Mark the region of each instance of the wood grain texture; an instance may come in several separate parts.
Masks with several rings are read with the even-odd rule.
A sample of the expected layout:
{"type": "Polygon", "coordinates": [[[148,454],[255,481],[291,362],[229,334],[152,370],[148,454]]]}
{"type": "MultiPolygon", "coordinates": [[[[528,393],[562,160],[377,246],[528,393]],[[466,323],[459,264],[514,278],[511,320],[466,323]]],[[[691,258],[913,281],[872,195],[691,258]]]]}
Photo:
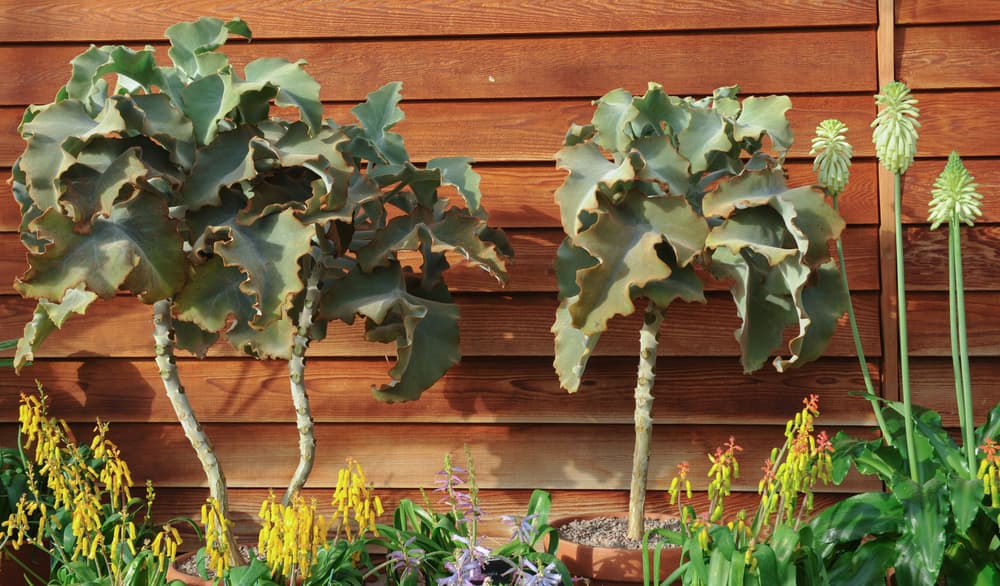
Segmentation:
{"type": "Polygon", "coordinates": [[[277,0],[250,1],[178,0],[168,4],[119,0],[88,0],[71,4],[60,0],[33,0],[29,8],[17,0],[0,1],[0,41],[14,42],[55,41],[148,41],[162,38],[165,29],[176,22],[211,16],[226,19],[242,15],[258,39],[479,35],[760,28],[859,25],[872,25],[876,18],[871,0],[805,0],[798,2],[754,6],[752,11],[740,4],[694,0],[681,3],[659,0],[630,5],[588,0],[510,0],[500,3],[483,0],[394,0],[379,2],[377,10],[367,0],[307,0],[291,4],[277,0]]]}
{"type": "MultiPolygon", "coordinates": [[[[935,158],[931,159],[918,159],[903,177],[903,221],[908,224],[927,223],[928,208],[934,183],[946,165],[947,159],[935,158]]],[[[977,219],[977,224],[992,223],[1000,223],[1000,160],[995,156],[981,159],[963,158],[963,162],[978,185],[977,191],[983,196],[981,210],[983,215],[977,219]]]]}
{"type": "MultiPolygon", "coordinates": [[[[553,341],[550,330],[557,304],[555,294],[524,293],[511,295],[458,295],[456,300],[461,310],[461,348],[463,356],[551,356],[553,341]]],[[[151,310],[132,298],[119,298],[111,302],[97,302],[89,308],[86,316],[70,318],[61,330],[48,338],[37,353],[41,357],[61,358],[104,357],[147,357],[151,355],[151,310]]],[[[709,293],[707,304],[673,304],[668,310],[660,346],[660,354],[671,356],[738,356],[738,349],[733,333],[740,323],[734,305],[725,293],[709,293]]],[[[310,354],[317,357],[388,357],[394,355],[394,345],[360,343],[365,333],[359,321],[351,328],[339,323],[330,326],[327,339],[310,346],[310,354]]],[[[628,317],[613,320],[595,350],[597,356],[637,356],[640,311],[628,317]]],[[[858,292],[853,297],[866,354],[872,357],[880,356],[878,332],[877,293],[858,292]]],[[[33,301],[6,296],[0,304],[0,339],[19,336],[34,307],[33,301]]],[[[849,328],[845,326],[837,329],[825,356],[854,356],[854,347],[849,328]]],[[[237,351],[220,342],[209,351],[211,356],[236,356],[237,351]]]]}
{"type": "MultiPolygon", "coordinates": [[[[572,123],[588,123],[594,110],[589,100],[527,100],[505,101],[404,102],[400,105],[407,117],[395,129],[403,135],[412,159],[422,163],[433,157],[468,156],[479,162],[552,162],[563,141],[566,131],[572,123]]],[[[793,157],[808,157],[811,137],[819,123],[833,116],[849,126],[848,138],[855,148],[855,156],[863,157],[873,156],[868,126],[876,111],[870,95],[813,95],[793,98],[793,108],[788,114],[794,134],[799,137],[789,153],[793,157]]],[[[0,165],[9,167],[25,147],[15,131],[23,112],[23,108],[0,108],[0,165]]],[[[325,114],[342,123],[354,122],[349,104],[327,105],[325,114]]],[[[282,115],[298,115],[282,111],[282,115]]]]}
{"type": "Polygon", "coordinates": [[[905,82],[913,89],[974,88],[1000,88],[1000,24],[970,24],[964,25],[901,27],[897,29],[896,50],[897,78],[905,82]]]}
{"type": "Polygon", "coordinates": [[[989,140],[984,125],[984,113],[1000,110],[1000,90],[993,89],[977,91],[950,91],[938,93],[931,93],[915,91],[913,95],[919,100],[920,118],[921,127],[919,131],[918,156],[925,157],[947,157],[952,150],[957,150],[964,157],[994,157],[998,155],[997,147],[989,140]]]}
{"type": "MultiPolygon", "coordinates": [[[[509,267],[510,281],[504,286],[480,269],[464,263],[461,258],[453,258],[454,264],[445,277],[452,291],[465,292],[557,292],[554,264],[557,248],[565,236],[559,228],[527,230],[514,229],[506,230],[516,255],[509,267]]],[[[875,227],[848,228],[843,238],[847,264],[850,269],[851,285],[854,290],[877,290],[879,285],[877,267],[868,261],[877,249],[875,227]]],[[[27,270],[26,251],[15,233],[0,234],[0,294],[14,294],[13,281],[27,270]]],[[[729,284],[715,279],[706,271],[699,269],[699,273],[706,283],[706,289],[715,291],[728,290],[729,284]]],[[[419,271],[421,261],[418,254],[408,252],[400,255],[405,264],[419,271]]]]}
{"type": "MultiPolygon", "coordinates": [[[[467,356],[417,401],[389,404],[373,399],[368,384],[384,379],[387,367],[383,359],[309,359],[306,379],[314,420],[323,423],[551,423],[627,424],[633,420],[636,359],[629,357],[598,357],[591,360],[578,393],[570,394],[560,388],[549,357],[521,357],[503,360],[467,356]]],[[[653,414],[657,423],[716,424],[784,424],[809,394],[820,394],[823,423],[830,425],[870,425],[874,423],[867,403],[847,393],[864,386],[855,358],[826,358],[782,374],[769,367],[745,376],[736,359],[721,358],[660,359],[655,381],[653,414]]],[[[39,360],[18,376],[0,377],[0,420],[14,421],[20,393],[33,391],[36,380],[45,386],[52,411],[73,422],[90,422],[97,418],[117,422],[175,422],[175,418],[152,359],[39,360]]],[[[186,360],[180,360],[180,373],[194,410],[202,422],[294,422],[286,362],[243,359],[186,360]]],[[[877,384],[879,374],[876,361],[869,366],[877,384]]]]}
{"type": "MultiPolygon", "coordinates": [[[[745,94],[794,91],[798,93],[870,91],[874,88],[874,36],[869,30],[833,31],[780,32],[686,33],[515,38],[274,42],[264,44],[235,41],[224,48],[240,72],[246,63],[265,56],[308,61],[307,70],[321,85],[321,98],[326,101],[361,101],[371,91],[391,81],[403,81],[407,100],[432,100],[597,97],[619,86],[642,92],[651,79],[660,83],[672,94],[710,94],[715,87],[739,84],[745,94]],[[663,67],[664,63],[713,62],[711,68],[663,67]],[[736,47],[741,47],[733,59],[717,59],[736,47]]],[[[70,77],[69,61],[88,45],[0,45],[0,63],[18,63],[12,81],[0,87],[0,105],[47,104],[70,77]]],[[[156,44],[158,61],[169,65],[165,44],[156,44]]]]}
{"type": "MultiPolygon", "coordinates": [[[[512,530],[501,518],[506,515],[524,515],[531,495],[531,490],[513,489],[485,489],[480,492],[480,502],[485,516],[480,520],[479,529],[485,536],[484,544],[491,548],[504,543],[512,530]]],[[[627,491],[605,490],[570,490],[554,489],[549,491],[552,499],[550,522],[565,516],[625,511],[627,507],[627,491]]],[[[259,528],[257,515],[261,503],[269,495],[265,489],[238,488],[230,491],[232,513],[235,518],[235,532],[241,544],[256,544],[259,528]]],[[[192,488],[163,488],[157,490],[157,498],[153,509],[154,519],[162,523],[174,516],[197,518],[200,508],[209,494],[206,489],[192,488]]],[[[384,489],[376,486],[376,492],[383,501],[387,512],[378,522],[384,524],[392,524],[391,513],[402,498],[409,499],[423,506],[423,495],[417,489],[384,489]]],[[[752,514],[760,500],[755,491],[733,492],[726,500],[724,520],[734,518],[742,508],[752,514]]],[[[677,511],[676,505],[669,505],[669,495],[663,490],[649,490],[646,510],[658,513],[673,513],[677,511]]],[[[302,492],[308,498],[316,498],[321,514],[330,514],[334,508],[330,505],[331,490],[324,488],[307,488],[302,492]]],[[[815,495],[815,513],[847,497],[846,493],[820,492],[815,495]]],[[[693,505],[699,512],[707,509],[710,501],[706,492],[694,492],[690,500],[685,499],[683,503],[693,505]]],[[[193,533],[178,525],[185,540],[181,547],[182,552],[193,550],[198,542],[193,533]]],[[[425,483],[433,510],[444,511],[438,495],[429,491],[433,487],[432,478],[425,483]]]]}
{"type": "MultiPolygon", "coordinates": [[[[489,213],[489,224],[505,228],[547,228],[560,226],[559,210],[553,195],[565,177],[567,171],[556,169],[554,161],[525,164],[475,164],[474,168],[482,177],[481,186],[484,196],[483,202],[489,213]]],[[[875,180],[877,163],[873,160],[860,160],[852,164],[850,184],[840,198],[840,213],[849,224],[877,224],[878,219],[875,180]]],[[[20,212],[11,192],[9,170],[0,170],[0,232],[19,230],[20,212]]],[[[799,160],[788,162],[789,184],[794,186],[810,184],[816,181],[811,162],[799,160]]]]}
{"type": "Polygon", "coordinates": [[[995,21],[1000,20],[1000,4],[994,0],[987,0],[971,2],[956,2],[949,0],[896,0],[896,24],[929,24],[995,21]]]}
{"type": "MultiPolygon", "coordinates": [[[[945,426],[958,427],[959,421],[954,392],[954,379],[950,357],[933,358],[919,357],[911,362],[913,403],[940,412],[945,426]]],[[[977,426],[985,422],[988,412],[1000,402],[1000,385],[995,384],[1000,378],[1000,361],[993,357],[970,358],[970,367],[973,398],[974,418],[977,426]]]]}
{"type": "MultiPolygon", "coordinates": [[[[586,489],[621,490],[629,487],[633,438],[633,425],[543,424],[421,424],[393,423],[320,423],[315,426],[317,453],[309,485],[331,487],[337,483],[337,472],[348,455],[362,463],[369,481],[379,488],[417,488],[432,483],[431,474],[440,468],[443,455],[450,452],[455,462],[463,461],[463,446],[467,446],[474,458],[477,481],[482,488],[531,489],[586,489]]],[[[299,457],[295,424],[228,423],[203,425],[226,473],[227,485],[236,488],[272,488],[285,486],[299,457]]],[[[784,442],[784,426],[733,425],[655,425],[649,474],[651,485],[668,483],[680,461],[690,461],[692,483],[697,490],[706,490],[709,461],[706,456],[732,436],[743,446],[742,461],[749,463],[763,462],[773,448],[784,442]]],[[[119,446],[136,479],[150,479],[156,487],[203,487],[205,476],[180,426],[175,423],[113,423],[108,437],[119,446]]],[[[759,479],[749,474],[733,483],[736,490],[755,490],[759,479]]],[[[835,490],[854,492],[872,484],[853,477],[835,490]]],[[[12,446],[16,426],[0,423],[0,441],[12,446]]],[[[73,428],[79,438],[90,439],[93,424],[79,424],[73,428]]],[[[844,427],[844,431],[855,436],[866,433],[865,428],[844,427]]]]}
{"type": "MultiPolygon", "coordinates": [[[[929,290],[948,291],[948,225],[943,225],[933,232],[927,226],[904,228],[905,269],[907,288],[911,290],[929,290]]],[[[983,225],[970,228],[964,225],[961,228],[963,275],[965,291],[1000,291],[1000,271],[996,270],[1000,262],[1000,225],[983,225]]]]}
{"type": "MultiPolygon", "coordinates": [[[[948,297],[946,292],[936,293],[916,292],[907,296],[910,349],[912,356],[951,356],[949,332],[948,305],[948,297]]],[[[1000,314],[997,310],[1000,305],[1000,290],[969,292],[965,295],[970,356],[992,357],[996,359],[1000,354],[1000,314]]],[[[940,392],[951,393],[951,388],[944,388],[940,392]]]]}

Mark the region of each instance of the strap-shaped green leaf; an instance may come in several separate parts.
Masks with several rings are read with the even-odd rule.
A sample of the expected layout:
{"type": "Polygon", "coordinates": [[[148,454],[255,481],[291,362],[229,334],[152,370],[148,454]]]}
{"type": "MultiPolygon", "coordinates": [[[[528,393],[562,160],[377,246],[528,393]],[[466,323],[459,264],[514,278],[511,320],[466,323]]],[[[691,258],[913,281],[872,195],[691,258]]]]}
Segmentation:
{"type": "Polygon", "coordinates": [[[370,273],[358,269],[335,281],[323,293],[320,315],[326,319],[339,319],[349,324],[353,323],[356,315],[365,316],[367,336],[370,341],[395,342],[397,350],[397,361],[389,372],[394,381],[372,389],[377,399],[392,402],[416,399],[460,359],[459,345],[458,308],[455,304],[420,297],[408,291],[403,272],[397,264],[391,267],[379,268],[370,273]]]}

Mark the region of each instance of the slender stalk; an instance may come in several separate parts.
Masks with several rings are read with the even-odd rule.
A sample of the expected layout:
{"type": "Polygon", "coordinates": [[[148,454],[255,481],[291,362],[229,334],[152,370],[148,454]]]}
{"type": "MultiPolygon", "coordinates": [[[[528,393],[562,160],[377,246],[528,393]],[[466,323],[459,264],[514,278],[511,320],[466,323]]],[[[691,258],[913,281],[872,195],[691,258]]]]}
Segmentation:
{"type": "MultiPolygon", "coordinates": [[[[861,340],[852,298],[851,298],[842,239],[838,236],[836,243],[842,285],[848,296],[848,315],[856,352],[867,393],[871,396],[875,396],[875,392],[861,340]]],[[[893,438],[886,425],[879,402],[876,398],[871,398],[870,402],[882,435],[887,444],[893,445],[893,438]]],[[[834,209],[839,211],[838,197],[833,197],[832,200],[834,209]]]]}
{"type": "Polygon", "coordinates": [[[896,270],[897,304],[900,359],[900,375],[904,414],[904,425],[910,476],[914,482],[920,482],[917,464],[910,382],[907,329],[905,282],[903,255],[902,215],[901,204],[902,195],[901,174],[896,173],[894,179],[895,258],[896,270]]]}
{"type": "Polygon", "coordinates": [[[960,345],[958,339],[957,315],[958,309],[956,289],[956,282],[954,244],[955,226],[949,222],[948,231],[948,277],[950,341],[957,410],[964,441],[966,425],[964,397],[961,376],[960,345]]]}
{"type": "Polygon", "coordinates": [[[954,234],[951,245],[954,256],[954,272],[959,349],[961,364],[961,382],[963,393],[963,404],[965,412],[965,424],[962,431],[964,436],[963,440],[971,475],[977,473],[977,465],[975,455],[974,422],[970,367],[968,347],[964,293],[964,282],[962,264],[960,226],[956,216],[951,227],[954,234]]]}
{"type": "MultiPolygon", "coordinates": [[[[168,397],[176,415],[200,462],[207,478],[210,494],[218,502],[221,513],[228,518],[228,493],[224,475],[217,456],[207,435],[198,421],[190,404],[180,380],[174,355],[175,341],[169,300],[162,300],[153,304],[153,316],[156,363],[168,397]]],[[[231,566],[244,565],[231,531],[224,531],[228,542],[228,555],[231,566]]]]}
{"type": "Polygon", "coordinates": [[[651,411],[654,398],[652,392],[655,376],[655,369],[660,327],[664,317],[664,310],[650,301],[645,313],[643,325],[640,331],[640,358],[638,367],[637,382],[634,393],[635,403],[635,440],[629,502],[628,527],[628,538],[641,540],[644,532],[645,508],[645,500],[652,433],[652,422],[651,411]]]}
{"type": "Polygon", "coordinates": [[[290,390],[296,416],[296,420],[299,437],[299,462],[283,498],[283,504],[287,506],[304,485],[313,467],[316,446],[313,423],[305,382],[305,354],[310,342],[309,331],[312,326],[316,308],[320,297],[319,281],[320,268],[314,264],[307,280],[305,299],[298,320],[292,355],[288,363],[290,390]]]}

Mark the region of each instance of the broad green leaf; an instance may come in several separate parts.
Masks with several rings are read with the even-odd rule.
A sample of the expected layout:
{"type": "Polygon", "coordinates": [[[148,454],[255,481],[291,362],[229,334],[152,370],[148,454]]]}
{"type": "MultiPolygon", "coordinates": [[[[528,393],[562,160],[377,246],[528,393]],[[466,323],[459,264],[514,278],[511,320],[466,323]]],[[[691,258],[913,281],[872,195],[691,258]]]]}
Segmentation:
{"type": "Polygon", "coordinates": [[[853,586],[882,586],[886,584],[887,580],[886,576],[889,569],[895,564],[897,557],[896,544],[891,540],[877,539],[860,544],[854,551],[836,556],[828,566],[828,584],[849,584],[853,586]]]}
{"type": "Polygon", "coordinates": [[[320,84],[301,66],[306,63],[303,59],[294,63],[282,58],[262,58],[249,63],[245,69],[246,81],[273,85],[279,89],[275,99],[276,105],[295,107],[299,109],[302,120],[305,121],[312,133],[318,132],[321,126],[323,110],[320,100],[320,84]]]}
{"type": "Polygon", "coordinates": [[[24,124],[20,131],[28,146],[20,158],[20,167],[27,178],[30,196],[40,210],[57,207],[60,188],[58,177],[74,163],[75,156],[90,138],[124,130],[125,125],[116,108],[108,107],[101,111],[95,119],[90,117],[80,102],[73,100],[63,100],[38,113],[31,122],[24,124]]]}
{"type": "Polygon", "coordinates": [[[696,174],[709,169],[709,154],[715,151],[729,152],[733,146],[726,131],[726,123],[717,111],[695,108],[690,111],[690,120],[687,126],[678,133],[678,149],[681,155],[690,161],[691,174],[696,174]]]}
{"type": "Polygon", "coordinates": [[[654,82],[649,82],[646,93],[640,98],[633,98],[632,105],[638,113],[632,125],[636,139],[652,135],[669,135],[672,128],[664,129],[663,124],[669,119],[676,123],[674,112],[675,107],[671,101],[671,97],[664,92],[662,86],[654,82]]]}
{"type": "Polygon", "coordinates": [[[415,400],[460,359],[459,346],[458,307],[453,304],[417,296],[407,290],[404,274],[398,266],[375,269],[371,274],[355,269],[325,290],[322,302],[321,316],[353,323],[356,315],[365,316],[368,340],[396,343],[397,361],[389,372],[394,381],[373,389],[376,398],[389,402],[415,400]]]}
{"type": "Polygon", "coordinates": [[[161,78],[160,70],[156,62],[154,49],[148,46],[141,51],[122,46],[107,46],[101,47],[91,46],[88,50],[78,55],[71,61],[72,75],[64,89],[67,99],[80,101],[91,114],[95,114],[103,108],[107,99],[107,83],[103,78],[110,73],[115,73],[126,78],[119,81],[138,86],[148,94],[152,94],[153,85],[159,85],[161,78]]]}
{"type": "Polygon", "coordinates": [[[562,300],[556,311],[556,319],[550,331],[555,334],[555,355],[553,365],[558,376],[561,387],[572,393],[578,390],[588,361],[600,337],[600,332],[589,335],[585,334],[579,329],[573,326],[569,308],[578,298],[569,297],[562,300]]]}
{"type": "Polygon", "coordinates": [[[83,316],[88,306],[98,297],[95,293],[78,288],[72,288],[67,291],[60,302],[55,303],[43,298],[38,301],[32,319],[24,326],[23,335],[17,342],[16,351],[13,361],[13,365],[17,374],[29,362],[34,361],[34,353],[45,339],[56,329],[60,328],[72,312],[83,316]]]}
{"type": "Polygon", "coordinates": [[[258,174],[254,164],[254,143],[257,136],[253,128],[247,125],[236,130],[220,134],[213,143],[206,148],[200,150],[194,166],[180,193],[180,200],[192,213],[206,206],[217,206],[221,204],[220,190],[246,180],[252,179],[258,174]]]}
{"type": "Polygon", "coordinates": [[[811,266],[816,266],[827,261],[830,257],[830,242],[839,237],[845,227],[845,222],[836,211],[826,202],[823,194],[811,187],[799,187],[783,192],[770,201],[770,205],[779,211],[786,220],[787,227],[803,254],[802,262],[811,266]]]}
{"type": "Polygon", "coordinates": [[[454,186],[463,197],[470,212],[479,217],[484,213],[481,207],[480,175],[471,168],[472,159],[465,157],[451,157],[447,158],[436,158],[429,161],[426,165],[427,169],[438,169],[441,174],[441,184],[454,186]]]}
{"type": "Polygon", "coordinates": [[[251,37],[250,30],[243,21],[236,19],[227,23],[217,18],[201,17],[197,21],[176,23],[167,29],[166,34],[171,44],[168,54],[177,69],[193,80],[218,71],[219,57],[226,59],[224,55],[211,53],[216,49],[225,44],[230,33],[241,35],[248,39],[251,37]]]}
{"type": "Polygon", "coordinates": [[[840,320],[847,311],[850,301],[848,292],[844,288],[836,264],[831,261],[814,270],[812,279],[804,288],[801,296],[802,310],[799,315],[799,334],[789,342],[790,359],[776,358],[773,363],[776,370],[781,373],[790,366],[798,366],[812,361],[820,357],[827,347],[840,320]]]}
{"type": "Polygon", "coordinates": [[[994,439],[1000,435],[1000,401],[990,409],[984,424],[976,429],[975,437],[977,446],[984,444],[987,438],[994,439]]]}
{"type": "Polygon", "coordinates": [[[104,298],[111,298],[121,286],[138,295],[143,302],[150,303],[169,297],[180,288],[186,278],[186,262],[174,221],[168,219],[166,203],[162,199],[147,193],[140,194],[113,207],[109,217],[97,216],[87,232],[80,233],[70,218],[51,209],[35,221],[33,227],[44,238],[53,242],[43,254],[29,254],[30,269],[14,286],[22,295],[38,298],[61,299],[67,290],[82,286],[104,298]]]}
{"type": "Polygon", "coordinates": [[[665,310],[675,300],[691,302],[705,303],[703,283],[691,265],[683,267],[678,267],[674,255],[667,245],[661,245],[659,252],[661,257],[671,269],[671,274],[667,279],[648,283],[643,288],[633,288],[630,294],[633,298],[646,297],[665,310]]]}
{"type": "Polygon", "coordinates": [[[376,91],[369,93],[365,102],[352,108],[352,112],[362,125],[365,135],[384,158],[386,162],[393,164],[401,164],[409,159],[401,135],[389,131],[393,126],[404,119],[404,113],[397,105],[402,100],[401,92],[402,84],[398,82],[391,82],[376,91]]]}
{"type": "Polygon", "coordinates": [[[114,98],[128,129],[154,139],[163,146],[173,162],[183,170],[188,171],[194,166],[196,143],[193,124],[164,93],[150,95],[136,95],[114,98]]]}
{"type": "Polygon", "coordinates": [[[901,502],[903,509],[902,535],[897,541],[897,559],[895,565],[897,579],[903,584],[934,584],[939,574],[947,543],[946,530],[950,516],[947,501],[946,491],[937,477],[921,485],[906,478],[899,478],[893,484],[893,495],[901,502]]]}
{"type": "Polygon", "coordinates": [[[851,496],[829,507],[818,514],[810,523],[814,533],[818,553],[825,558],[829,557],[838,546],[860,541],[867,536],[891,535],[901,531],[902,515],[902,508],[899,502],[890,494],[879,492],[869,492],[851,496]]]}
{"type": "Polygon", "coordinates": [[[574,245],[571,238],[566,236],[558,248],[555,263],[555,268],[560,300],[579,295],[579,288],[577,282],[577,271],[581,269],[595,266],[598,261],[581,248],[574,245]]]}
{"type": "Polygon", "coordinates": [[[599,262],[596,266],[577,271],[577,280],[580,290],[578,300],[569,307],[574,325],[588,335],[604,330],[609,319],[616,315],[630,315],[635,309],[630,293],[631,287],[642,287],[650,282],[668,278],[670,267],[660,259],[655,247],[665,239],[673,246],[680,266],[686,266],[703,247],[708,228],[703,219],[692,211],[684,198],[647,197],[632,193],[621,206],[614,206],[600,212],[593,226],[576,236],[574,244],[583,248],[599,262]]]}
{"type": "Polygon", "coordinates": [[[779,213],[767,206],[758,206],[746,209],[732,215],[720,225],[712,229],[706,238],[705,245],[708,249],[726,248],[732,255],[737,255],[746,248],[765,258],[770,266],[775,266],[790,258],[797,260],[798,250],[790,240],[784,219],[779,213]]]}
{"type": "Polygon", "coordinates": [[[983,482],[976,478],[966,478],[953,474],[948,476],[947,483],[951,509],[954,517],[955,531],[959,534],[965,534],[969,529],[978,514],[985,495],[983,482]]]}
{"type": "Polygon", "coordinates": [[[147,168],[139,158],[140,148],[130,148],[120,155],[109,164],[106,169],[95,169],[89,166],[77,164],[69,168],[61,177],[65,192],[61,199],[74,222],[89,223],[96,214],[110,215],[114,204],[127,186],[131,186],[131,191],[135,191],[137,180],[146,174],[147,168]]]}
{"type": "Polygon", "coordinates": [[[782,156],[792,146],[793,136],[790,125],[785,114],[792,107],[791,100],[786,96],[768,96],[766,97],[749,97],[743,100],[742,109],[737,119],[733,133],[735,141],[741,141],[745,138],[759,139],[765,132],[771,139],[775,148],[782,156]]]}
{"type": "Polygon", "coordinates": [[[593,143],[586,143],[561,149],[556,156],[557,168],[569,170],[569,174],[554,195],[560,208],[562,225],[565,233],[574,237],[583,227],[580,215],[585,212],[592,212],[598,209],[597,193],[601,186],[609,186],[622,181],[627,181],[634,178],[636,174],[631,159],[626,157],[621,163],[617,165],[607,160],[593,143]]]}
{"type": "Polygon", "coordinates": [[[206,331],[215,332],[222,330],[232,316],[253,315],[254,299],[242,291],[241,286],[246,280],[246,276],[237,266],[225,266],[221,257],[215,254],[204,263],[193,267],[191,276],[187,285],[174,299],[174,308],[177,319],[194,324],[206,331]]]}
{"type": "Polygon", "coordinates": [[[703,213],[707,216],[729,217],[736,211],[770,204],[775,197],[788,191],[784,173],[779,169],[767,169],[757,172],[746,172],[727,181],[722,182],[713,190],[705,195],[702,201],[703,213]]]}
{"type": "Polygon", "coordinates": [[[199,358],[204,358],[212,345],[218,340],[219,336],[218,332],[208,332],[192,323],[181,320],[174,320],[173,324],[176,346],[193,354],[199,358]]]}
{"type": "Polygon", "coordinates": [[[627,91],[620,88],[607,93],[596,102],[596,109],[591,123],[597,132],[592,141],[617,157],[627,152],[631,142],[636,137],[633,133],[630,124],[640,112],[633,106],[633,96],[627,91]]]}
{"type": "Polygon", "coordinates": [[[219,133],[219,122],[226,118],[228,114],[240,104],[240,93],[234,89],[232,73],[227,69],[199,78],[183,88],[181,95],[183,102],[183,112],[192,122],[196,139],[200,145],[210,145],[219,133]]]}
{"type": "Polygon", "coordinates": [[[287,360],[291,358],[297,329],[295,323],[287,317],[282,319],[269,322],[262,328],[254,326],[250,320],[255,319],[252,313],[236,321],[231,329],[225,333],[227,339],[232,346],[239,349],[245,353],[260,359],[282,359],[287,360]]]}
{"type": "Polygon", "coordinates": [[[671,194],[683,196],[688,193],[690,186],[690,164],[675,148],[669,136],[653,136],[636,141],[633,146],[642,156],[646,164],[638,173],[639,178],[648,181],[656,181],[667,185],[671,194]]]}

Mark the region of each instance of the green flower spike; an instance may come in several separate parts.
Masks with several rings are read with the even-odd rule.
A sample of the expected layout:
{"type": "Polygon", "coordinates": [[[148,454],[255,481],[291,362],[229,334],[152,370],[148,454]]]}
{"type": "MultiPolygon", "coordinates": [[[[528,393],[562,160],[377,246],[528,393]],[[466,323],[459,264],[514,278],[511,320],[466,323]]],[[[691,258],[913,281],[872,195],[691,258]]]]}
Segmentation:
{"type": "Polygon", "coordinates": [[[879,160],[888,170],[898,175],[906,172],[913,161],[916,150],[919,109],[914,106],[918,101],[912,97],[909,89],[903,82],[893,81],[886,85],[880,94],[875,96],[876,104],[883,106],[872,123],[873,130],[873,140],[879,160]]]}
{"type": "Polygon", "coordinates": [[[952,151],[945,167],[935,181],[932,191],[928,221],[932,223],[931,230],[936,229],[943,223],[949,223],[953,218],[970,226],[974,225],[975,219],[981,216],[981,203],[982,195],[975,191],[979,184],[974,183],[974,179],[962,162],[956,150],[952,151]]]}
{"type": "Polygon", "coordinates": [[[816,129],[816,135],[812,140],[812,148],[809,154],[816,156],[813,167],[818,176],[819,183],[834,197],[838,196],[844,189],[848,182],[850,174],[849,169],[854,149],[846,139],[845,135],[848,129],[842,122],[836,119],[829,119],[822,122],[816,129]]]}

